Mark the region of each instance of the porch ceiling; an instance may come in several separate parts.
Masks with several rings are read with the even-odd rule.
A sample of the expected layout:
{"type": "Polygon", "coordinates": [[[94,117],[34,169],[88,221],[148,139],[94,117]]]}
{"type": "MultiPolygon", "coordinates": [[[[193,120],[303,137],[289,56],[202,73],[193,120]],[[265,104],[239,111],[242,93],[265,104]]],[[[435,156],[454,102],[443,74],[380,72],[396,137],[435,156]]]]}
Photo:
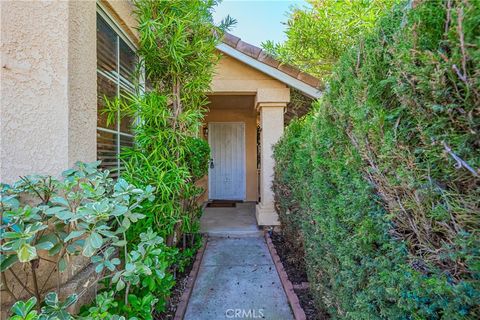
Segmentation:
{"type": "Polygon", "coordinates": [[[255,95],[211,95],[207,98],[209,98],[209,102],[208,106],[209,108],[230,110],[249,110],[254,108],[255,99],[255,95]]]}

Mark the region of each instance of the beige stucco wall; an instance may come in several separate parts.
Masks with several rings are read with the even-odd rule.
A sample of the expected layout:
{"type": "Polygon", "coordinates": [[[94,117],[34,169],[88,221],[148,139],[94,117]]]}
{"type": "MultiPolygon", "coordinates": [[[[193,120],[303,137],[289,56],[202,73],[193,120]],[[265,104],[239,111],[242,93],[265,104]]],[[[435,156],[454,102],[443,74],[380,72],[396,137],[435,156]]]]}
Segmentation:
{"type": "MultiPolygon", "coordinates": [[[[96,84],[96,22],[97,2],[93,0],[72,0],[70,1],[0,1],[0,156],[0,182],[10,183],[17,180],[19,176],[35,173],[57,175],[78,161],[94,161],[96,156],[97,89],[96,84]]],[[[102,5],[107,11],[129,35],[135,36],[135,24],[130,1],[102,1],[102,5]]],[[[85,279],[81,278],[71,279],[88,264],[88,259],[73,259],[68,268],[61,278],[61,283],[67,283],[65,291],[71,290],[85,279]]],[[[37,271],[41,283],[47,279],[51,267],[42,260],[37,271]]],[[[45,289],[56,285],[56,280],[49,279],[45,289]]],[[[14,291],[21,297],[21,288],[15,286],[14,291]]],[[[8,303],[7,296],[3,294],[1,304],[8,303]]],[[[5,304],[1,309],[0,318],[5,316],[5,304]]],[[[8,282],[13,284],[10,273],[6,273],[8,282]]]]}
{"type": "Polygon", "coordinates": [[[68,122],[69,112],[68,108],[69,22],[69,2],[1,1],[1,50],[2,58],[1,65],[0,154],[0,181],[9,182],[17,179],[19,175],[34,173],[57,173],[68,165],[68,122]]]}
{"type": "MultiPolygon", "coordinates": [[[[79,161],[94,161],[96,157],[96,21],[97,1],[72,0],[70,1],[0,1],[1,15],[0,39],[1,43],[0,99],[0,181],[10,183],[17,180],[19,176],[35,173],[55,175],[79,161]]],[[[137,33],[132,3],[130,1],[102,0],[101,5],[135,43],[137,33]]]]}
{"type": "Polygon", "coordinates": [[[283,134],[283,122],[284,109],[287,103],[272,103],[264,104],[260,103],[258,106],[260,111],[260,125],[262,129],[260,134],[261,154],[260,161],[261,165],[260,186],[261,201],[256,208],[256,214],[258,225],[279,225],[278,215],[274,206],[274,194],[272,188],[273,186],[275,161],[273,155],[273,147],[279,140],[283,134]]]}
{"type": "Polygon", "coordinates": [[[76,161],[91,161],[96,159],[96,119],[97,115],[96,104],[97,102],[96,93],[96,7],[91,1],[71,1],[69,4],[68,55],[68,107],[67,107],[69,119],[68,120],[68,167],[73,166],[76,161]]]}
{"type": "Polygon", "coordinates": [[[233,58],[223,54],[216,68],[211,87],[211,91],[216,94],[240,93],[255,94],[257,93],[258,88],[286,88],[285,84],[233,58]]]}

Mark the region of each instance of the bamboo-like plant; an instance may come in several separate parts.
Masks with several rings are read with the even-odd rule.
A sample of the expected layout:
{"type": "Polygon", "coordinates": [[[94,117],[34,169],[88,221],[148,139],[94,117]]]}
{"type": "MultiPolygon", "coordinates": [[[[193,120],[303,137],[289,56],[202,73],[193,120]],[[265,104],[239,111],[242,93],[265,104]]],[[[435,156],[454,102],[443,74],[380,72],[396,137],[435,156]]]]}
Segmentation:
{"type": "Polygon", "coordinates": [[[123,114],[134,116],[138,119],[135,129],[135,147],[124,150],[123,154],[126,170],[123,176],[130,182],[139,186],[152,185],[156,188],[155,194],[156,200],[148,207],[144,207],[149,216],[141,224],[137,224],[131,233],[138,233],[146,227],[154,226],[167,240],[167,245],[176,245],[188,233],[195,233],[200,211],[196,201],[202,190],[195,185],[195,181],[206,174],[208,168],[209,148],[207,143],[202,139],[197,138],[204,114],[207,101],[206,93],[209,89],[215,65],[219,58],[216,47],[225,29],[235,21],[228,17],[219,26],[213,23],[211,12],[217,1],[201,0],[184,1],[180,0],[160,1],[139,0],[135,1],[140,39],[139,48],[140,65],[144,68],[147,82],[146,94],[140,93],[107,103],[107,110],[116,111],[121,108],[123,114]]]}
{"type": "Polygon", "coordinates": [[[236,22],[228,16],[219,26],[213,23],[211,11],[218,1],[212,0],[196,0],[186,1],[180,0],[162,1],[138,0],[134,3],[138,6],[136,12],[139,25],[140,41],[139,54],[146,70],[146,76],[152,86],[154,91],[166,97],[173,112],[173,128],[192,133],[196,133],[198,129],[198,122],[190,122],[185,118],[191,115],[182,113],[186,111],[201,111],[206,103],[206,93],[210,87],[215,65],[219,58],[216,48],[225,29],[236,22]]]}

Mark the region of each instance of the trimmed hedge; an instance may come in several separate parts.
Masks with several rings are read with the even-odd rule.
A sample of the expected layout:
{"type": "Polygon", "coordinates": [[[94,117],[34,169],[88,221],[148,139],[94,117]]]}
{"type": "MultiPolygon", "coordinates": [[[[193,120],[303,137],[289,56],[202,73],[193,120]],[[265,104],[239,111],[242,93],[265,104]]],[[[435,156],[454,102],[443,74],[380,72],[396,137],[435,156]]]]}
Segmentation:
{"type": "Polygon", "coordinates": [[[317,304],[337,319],[480,319],[480,170],[480,1],[440,1],[428,0],[395,7],[390,14],[379,22],[374,32],[359,41],[358,45],[342,56],[329,83],[329,90],[310,114],[291,123],[275,150],[276,166],[274,187],[278,210],[287,238],[304,252],[308,275],[317,304]]]}

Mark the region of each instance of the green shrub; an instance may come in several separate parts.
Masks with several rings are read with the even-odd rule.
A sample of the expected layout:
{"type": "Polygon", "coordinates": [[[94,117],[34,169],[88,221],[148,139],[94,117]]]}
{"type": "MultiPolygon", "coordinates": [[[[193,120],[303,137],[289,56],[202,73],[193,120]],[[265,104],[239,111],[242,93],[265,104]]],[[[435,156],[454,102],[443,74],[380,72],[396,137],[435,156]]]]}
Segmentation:
{"type": "Polygon", "coordinates": [[[208,143],[205,139],[190,137],[187,140],[187,152],[185,156],[187,165],[188,169],[189,167],[190,174],[194,180],[198,180],[203,177],[208,173],[208,165],[210,157],[210,148],[208,143]]]}
{"type": "Polygon", "coordinates": [[[373,29],[377,20],[384,15],[387,8],[391,8],[398,0],[353,1],[349,0],[307,0],[308,6],[291,6],[285,33],[287,38],[284,42],[276,43],[269,41],[262,43],[263,48],[269,53],[286,63],[290,63],[311,74],[323,79],[328,77],[331,73],[336,61],[349,48],[354,44],[358,35],[373,29]]]}
{"type": "MultiPolygon", "coordinates": [[[[122,102],[118,101],[108,103],[111,110],[123,109],[125,114],[136,114],[140,122],[135,128],[135,145],[131,148],[123,149],[122,156],[125,166],[125,171],[122,176],[129,182],[139,186],[151,185],[155,187],[155,200],[142,208],[146,218],[132,227],[129,234],[132,239],[138,238],[140,233],[149,228],[155,228],[163,238],[167,239],[168,245],[176,245],[184,233],[195,233],[197,229],[199,209],[196,200],[203,190],[194,185],[196,180],[208,163],[209,148],[191,136],[191,132],[183,132],[170,126],[175,120],[174,112],[167,103],[165,97],[155,92],[150,92],[141,96],[132,96],[122,102]],[[192,157],[192,152],[198,152],[197,156],[192,157]]],[[[192,109],[183,112],[183,123],[191,122],[193,127],[199,120],[202,113],[198,110],[192,109]]]]}
{"type": "MultiPolygon", "coordinates": [[[[174,283],[170,268],[179,250],[166,246],[162,238],[151,230],[142,233],[132,242],[126,235],[129,229],[145,216],[139,213],[141,206],[153,200],[152,194],[154,190],[150,185],[140,190],[121,178],[116,181],[109,177],[109,172],[98,170],[99,161],[91,163],[77,163],[75,168],[64,171],[60,180],[50,176],[35,175],[24,177],[13,185],[0,184],[0,214],[2,225],[0,232],[0,268],[4,290],[14,301],[24,297],[12,288],[22,286],[30,296],[27,302],[19,301],[12,306],[13,319],[72,319],[67,309],[89,290],[96,289],[97,281],[88,281],[82,291],[69,296],[65,301],[59,301],[59,291],[48,292],[52,288],[48,284],[66,270],[67,264],[74,256],[83,256],[90,259],[98,279],[104,279],[109,296],[114,299],[107,310],[126,316],[134,315],[142,319],[151,319],[152,308],[163,309],[174,283]],[[40,265],[49,276],[40,283],[36,275],[40,265]],[[149,299],[145,291],[155,295],[155,299],[149,299]],[[29,270],[27,276],[22,276],[21,270],[29,270]],[[6,277],[6,271],[13,276],[9,281],[6,277]],[[137,316],[142,308],[142,316],[137,316]],[[144,303],[149,300],[148,308],[144,303]]],[[[88,320],[94,316],[87,314],[88,320]]]]}
{"type": "Polygon", "coordinates": [[[277,163],[275,189],[278,210],[286,233],[292,238],[299,234],[303,242],[308,275],[317,304],[335,318],[348,319],[476,319],[480,317],[480,249],[478,233],[480,222],[480,150],[479,146],[480,118],[480,2],[440,1],[418,1],[413,9],[406,5],[398,6],[377,24],[377,28],[341,57],[330,80],[328,91],[309,116],[292,122],[274,151],[277,163]]]}

